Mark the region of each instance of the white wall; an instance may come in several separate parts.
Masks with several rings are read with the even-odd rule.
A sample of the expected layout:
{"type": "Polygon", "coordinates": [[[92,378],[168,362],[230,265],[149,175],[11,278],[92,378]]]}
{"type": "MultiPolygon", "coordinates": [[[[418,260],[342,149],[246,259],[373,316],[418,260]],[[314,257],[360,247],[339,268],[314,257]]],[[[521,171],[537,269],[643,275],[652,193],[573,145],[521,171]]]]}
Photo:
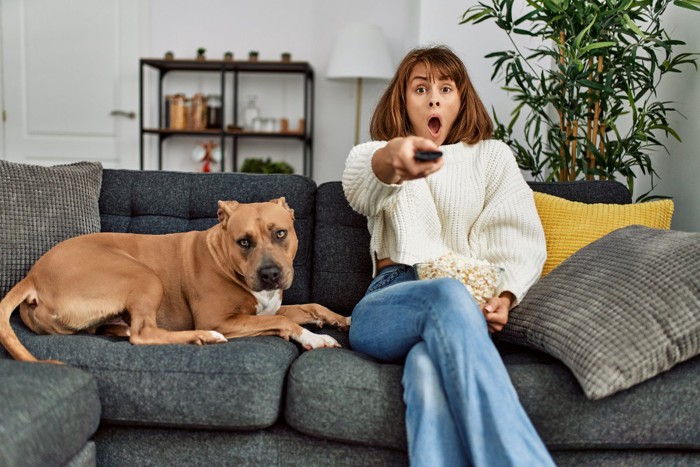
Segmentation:
{"type": "MultiPolygon", "coordinates": [[[[250,2],[223,0],[207,0],[196,2],[185,0],[151,0],[150,57],[160,57],[169,49],[181,58],[193,56],[197,48],[205,47],[209,58],[219,58],[230,49],[238,59],[246,58],[249,50],[259,50],[261,60],[278,60],[281,52],[292,52],[293,59],[308,61],[315,70],[314,178],[318,183],[340,179],[346,157],[354,140],[355,84],[351,81],[330,81],[325,77],[336,32],[346,25],[357,21],[381,25],[393,56],[398,60],[417,39],[417,0],[385,0],[378,2],[371,0],[342,1],[313,0],[250,2]]],[[[290,123],[294,126],[297,118],[302,116],[298,109],[300,86],[291,80],[280,95],[273,77],[248,83],[247,90],[242,90],[242,98],[247,94],[259,94],[261,113],[272,118],[291,117],[290,123]]],[[[296,142],[242,142],[239,146],[239,161],[247,157],[271,157],[287,161],[301,174],[301,144],[296,142]]],[[[181,170],[197,170],[198,166],[191,161],[190,155],[195,145],[201,142],[202,138],[170,138],[165,145],[165,168],[181,170]]],[[[375,103],[385,86],[386,82],[366,81],[363,90],[361,141],[368,138],[368,122],[375,103]]],[[[167,86],[180,87],[190,94],[195,91],[215,89],[217,81],[209,79],[183,78],[179,83],[174,77],[167,86]]]]}
{"type": "MultiPolygon", "coordinates": [[[[691,67],[686,67],[682,74],[669,74],[660,87],[660,100],[668,100],[674,102],[674,106],[683,116],[677,114],[669,124],[678,132],[682,143],[672,138],[668,139],[667,146],[670,155],[660,151],[654,158],[654,166],[658,168],[661,179],[654,193],[673,197],[675,207],[672,228],[679,230],[700,231],[700,79],[700,72],[691,67]]],[[[670,36],[684,41],[688,45],[681,50],[687,52],[700,53],[700,13],[692,13],[680,8],[673,8],[666,12],[664,19],[670,36]]],[[[648,188],[640,186],[640,192],[648,188]]]]}

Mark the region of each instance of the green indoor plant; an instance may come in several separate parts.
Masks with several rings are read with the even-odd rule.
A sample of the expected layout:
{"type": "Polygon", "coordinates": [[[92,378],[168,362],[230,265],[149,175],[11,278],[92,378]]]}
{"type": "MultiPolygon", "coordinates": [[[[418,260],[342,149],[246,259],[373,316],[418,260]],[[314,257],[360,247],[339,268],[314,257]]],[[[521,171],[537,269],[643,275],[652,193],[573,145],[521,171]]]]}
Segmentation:
{"type": "Polygon", "coordinates": [[[292,166],[283,161],[273,161],[269,158],[264,160],[259,158],[246,158],[240,168],[240,172],[270,174],[274,173],[289,174],[293,174],[294,170],[292,166]]]}
{"type": "MultiPolygon", "coordinates": [[[[676,112],[672,103],[659,100],[656,93],[660,80],[668,73],[681,71],[690,64],[697,70],[697,54],[673,52],[674,47],[684,45],[682,41],[671,38],[662,25],[662,14],[672,5],[700,12],[700,0],[646,0],[528,0],[521,16],[514,16],[514,0],[493,0],[470,7],[462,16],[462,24],[475,24],[491,20],[509,36],[513,50],[492,52],[485,56],[494,60],[492,79],[504,79],[504,89],[510,93],[517,104],[509,119],[499,119],[494,110],[495,136],[511,145],[521,168],[528,170],[536,180],[574,180],[580,178],[624,178],[631,191],[634,187],[635,167],[650,178],[652,190],[656,175],[651,156],[656,149],[666,148],[659,137],[663,135],[681,139],[669,124],[669,116],[676,112]],[[525,51],[516,44],[515,36],[530,36],[542,42],[525,51]],[[523,137],[514,137],[514,124],[524,116],[523,137]]],[[[648,192],[637,199],[652,199],[648,192]]]]}

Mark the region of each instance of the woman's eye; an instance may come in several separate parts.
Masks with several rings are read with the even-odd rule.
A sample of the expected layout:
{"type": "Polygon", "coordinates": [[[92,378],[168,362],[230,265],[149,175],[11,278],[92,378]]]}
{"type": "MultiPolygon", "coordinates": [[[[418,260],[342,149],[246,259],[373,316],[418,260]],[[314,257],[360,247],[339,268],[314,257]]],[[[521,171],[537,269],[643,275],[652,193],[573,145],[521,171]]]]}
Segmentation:
{"type": "Polygon", "coordinates": [[[420,87],[416,88],[416,92],[419,94],[423,94],[428,91],[427,90],[424,86],[418,86],[420,87]]]}
{"type": "Polygon", "coordinates": [[[287,231],[285,230],[280,230],[276,232],[276,236],[278,239],[282,239],[286,237],[287,235],[287,231]]]}
{"type": "Polygon", "coordinates": [[[448,93],[452,91],[452,88],[448,86],[444,86],[442,89],[443,94],[444,93],[448,93]]]}

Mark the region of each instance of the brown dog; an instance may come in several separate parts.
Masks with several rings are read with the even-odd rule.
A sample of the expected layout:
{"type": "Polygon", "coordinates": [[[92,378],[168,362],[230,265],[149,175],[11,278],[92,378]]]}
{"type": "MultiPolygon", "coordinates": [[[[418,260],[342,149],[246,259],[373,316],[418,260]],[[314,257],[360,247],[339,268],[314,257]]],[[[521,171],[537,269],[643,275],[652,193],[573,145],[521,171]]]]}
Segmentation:
{"type": "Polygon", "coordinates": [[[227,338],[247,336],[276,335],[297,341],[307,348],[340,347],[332,337],[313,333],[299,326],[306,323],[329,324],[346,330],[351,320],[317,304],[281,306],[282,290],[290,287],[293,277],[293,261],[298,247],[293,212],[282,197],[269,202],[244,204],[233,201],[218,202],[218,224],[208,230],[164,235],[97,233],[69,239],[55,246],[39,259],[26,277],[15,286],[0,303],[0,342],[16,360],[37,361],[18,339],[9,323],[10,314],[19,304],[22,321],[37,334],[69,334],[86,331],[92,332],[105,325],[114,333],[128,336],[131,344],[206,344],[226,342],[227,338]]]}

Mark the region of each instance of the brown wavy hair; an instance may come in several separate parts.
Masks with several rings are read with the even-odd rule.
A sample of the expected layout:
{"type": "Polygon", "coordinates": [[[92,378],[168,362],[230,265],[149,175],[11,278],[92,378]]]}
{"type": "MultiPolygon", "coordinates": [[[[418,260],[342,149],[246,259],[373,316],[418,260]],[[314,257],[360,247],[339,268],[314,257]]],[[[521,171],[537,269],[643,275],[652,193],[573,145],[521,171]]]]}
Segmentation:
{"type": "Polygon", "coordinates": [[[464,64],[449,47],[442,45],[414,48],[403,59],[389,85],[379,101],[373,115],[370,126],[370,135],[373,140],[382,140],[387,141],[395,137],[414,135],[407,112],[406,99],[406,91],[409,77],[416,65],[421,64],[425,65],[429,79],[433,78],[435,74],[439,74],[438,78],[446,77],[454,81],[460,94],[460,108],[456,119],[443,144],[453,144],[461,141],[470,145],[491,137],[493,132],[493,123],[470,79],[464,64]]]}

